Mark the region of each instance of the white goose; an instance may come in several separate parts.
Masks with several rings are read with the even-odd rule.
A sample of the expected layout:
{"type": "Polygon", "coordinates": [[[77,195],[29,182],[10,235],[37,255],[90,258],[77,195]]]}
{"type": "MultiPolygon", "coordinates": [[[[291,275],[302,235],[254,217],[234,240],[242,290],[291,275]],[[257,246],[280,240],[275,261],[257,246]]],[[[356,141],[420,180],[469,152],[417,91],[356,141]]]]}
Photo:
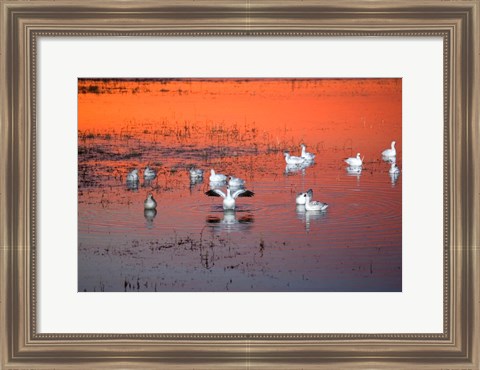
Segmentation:
{"type": "Polygon", "coordinates": [[[241,187],[245,185],[245,181],[239,178],[231,176],[229,176],[229,178],[228,185],[231,187],[241,187]]]}
{"type": "Polygon", "coordinates": [[[305,209],[308,211],[323,211],[327,209],[328,208],[328,204],[317,201],[312,201],[306,194],[305,199],[306,197],[305,209]]]}
{"type": "Polygon", "coordinates": [[[308,197],[310,200],[313,196],[313,191],[314,190],[310,189],[305,192],[299,193],[296,197],[296,204],[299,205],[305,205],[308,197]]]}
{"type": "Polygon", "coordinates": [[[391,144],[391,148],[389,149],[387,149],[382,152],[382,156],[385,157],[395,157],[396,155],[396,151],[395,146],[396,142],[394,141],[392,141],[391,144]]]}
{"type": "Polygon", "coordinates": [[[127,174],[127,182],[135,182],[139,181],[138,170],[139,169],[135,169],[133,170],[127,174]]]}
{"type": "Polygon", "coordinates": [[[350,166],[354,167],[358,167],[362,166],[363,160],[363,158],[360,158],[360,153],[357,153],[356,157],[352,157],[345,159],[345,162],[350,166]]]}
{"type": "Polygon", "coordinates": [[[308,161],[313,161],[315,157],[315,155],[311,153],[307,152],[306,151],[306,145],[302,144],[301,145],[301,157],[308,161]]]}
{"type": "Polygon", "coordinates": [[[389,169],[389,173],[395,175],[400,173],[400,170],[396,164],[397,163],[391,163],[391,168],[389,169]]]}
{"type": "Polygon", "coordinates": [[[306,160],[305,158],[295,156],[291,156],[288,152],[285,152],[284,154],[287,165],[299,165],[303,164],[306,160]]]}
{"type": "Polygon", "coordinates": [[[156,171],[147,166],[145,169],[143,175],[145,180],[146,179],[154,179],[156,176],[156,171]]]}
{"type": "Polygon", "coordinates": [[[153,197],[153,195],[152,194],[148,194],[147,198],[144,202],[144,209],[147,210],[152,210],[156,209],[157,203],[153,197]]]}
{"type": "Polygon", "coordinates": [[[254,193],[248,190],[242,189],[237,190],[232,194],[228,185],[226,194],[219,189],[212,189],[204,193],[209,196],[223,197],[223,210],[235,210],[235,201],[237,197],[253,197],[254,193]]]}
{"type": "Polygon", "coordinates": [[[214,170],[212,169],[210,170],[211,174],[209,178],[209,181],[215,183],[222,182],[226,181],[227,178],[226,175],[220,174],[216,174],[214,170]]]}

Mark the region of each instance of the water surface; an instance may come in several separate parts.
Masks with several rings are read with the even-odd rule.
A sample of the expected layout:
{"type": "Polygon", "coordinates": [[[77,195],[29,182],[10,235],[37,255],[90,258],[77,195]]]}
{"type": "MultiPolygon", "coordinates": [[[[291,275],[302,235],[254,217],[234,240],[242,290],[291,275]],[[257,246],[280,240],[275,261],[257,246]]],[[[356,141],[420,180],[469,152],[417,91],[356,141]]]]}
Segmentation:
{"type": "Polygon", "coordinates": [[[79,80],[79,202],[78,291],[172,291],[191,292],[214,291],[282,292],[307,291],[401,291],[402,261],[402,176],[389,175],[390,164],[381,159],[381,151],[397,140],[397,164],[401,169],[401,79],[301,80],[84,80],[79,80]],[[191,166],[233,175],[246,180],[246,188],[255,192],[253,198],[238,198],[236,212],[224,212],[220,198],[204,195],[209,188],[208,172],[203,180],[193,184],[187,170],[191,166]],[[301,142],[316,155],[315,162],[307,168],[291,169],[286,166],[283,151],[299,156],[301,142]],[[309,188],[314,190],[314,198],[330,204],[326,212],[314,212],[295,205],[295,195],[309,188]],[[143,169],[148,165],[159,172],[153,181],[140,180],[138,188],[127,187],[126,174],[134,168],[143,169]],[[365,157],[362,171],[349,171],[343,159],[358,153],[365,157]],[[143,202],[150,192],[158,202],[157,211],[144,211],[143,202]]]}

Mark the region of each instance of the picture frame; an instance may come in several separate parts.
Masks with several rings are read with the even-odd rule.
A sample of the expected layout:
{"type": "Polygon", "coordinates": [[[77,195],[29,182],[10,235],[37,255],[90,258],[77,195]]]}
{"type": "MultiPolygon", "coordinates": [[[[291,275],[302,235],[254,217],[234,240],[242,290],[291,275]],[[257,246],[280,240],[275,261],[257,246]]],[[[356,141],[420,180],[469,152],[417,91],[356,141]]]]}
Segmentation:
{"type": "Polygon", "coordinates": [[[286,368],[424,368],[479,369],[480,296],[479,271],[480,222],[479,93],[479,36],[480,4],[478,0],[454,1],[383,1],[257,1],[83,1],[75,0],[15,1],[1,0],[1,128],[0,195],[2,204],[0,222],[2,244],[0,260],[0,365],[4,369],[33,368],[286,368]],[[36,177],[40,175],[36,166],[36,41],[41,35],[90,37],[101,36],[280,36],[300,37],[305,36],[441,36],[444,41],[444,200],[445,204],[444,279],[444,331],[439,334],[305,334],[233,333],[217,334],[61,334],[37,332],[36,267],[36,177]]]}

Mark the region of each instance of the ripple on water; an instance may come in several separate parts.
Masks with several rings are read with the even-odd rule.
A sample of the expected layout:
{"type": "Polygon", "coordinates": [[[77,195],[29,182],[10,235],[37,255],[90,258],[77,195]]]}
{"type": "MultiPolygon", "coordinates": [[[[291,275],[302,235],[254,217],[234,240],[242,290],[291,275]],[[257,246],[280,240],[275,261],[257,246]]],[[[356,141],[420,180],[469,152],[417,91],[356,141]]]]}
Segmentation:
{"type": "Polygon", "coordinates": [[[265,225],[272,234],[283,235],[285,239],[293,243],[306,239],[306,235],[316,243],[321,245],[340,246],[368,244],[373,245],[398,245],[398,241],[401,235],[401,200],[399,189],[392,188],[389,183],[389,178],[380,173],[367,176],[358,183],[350,179],[338,178],[336,174],[326,179],[310,179],[306,181],[300,177],[294,185],[297,190],[304,191],[310,188],[314,189],[314,199],[329,203],[329,208],[323,212],[316,212],[306,211],[304,206],[295,206],[294,200],[296,193],[285,189],[291,187],[290,181],[282,190],[278,183],[269,183],[261,188],[265,191],[277,195],[277,199],[283,200],[283,203],[277,203],[266,206],[256,215],[256,223],[265,225]],[[289,196],[280,196],[287,193],[289,196]]]}
{"type": "Polygon", "coordinates": [[[158,205],[156,214],[144,214],[142,193],[129,200],[132,204],[120,206],[113,209],[89,206],[80,208],[79,229],[84,238],[121,237],[158,238],[172,231],[198,234],[206,226],[218,233],[237,231],[248,231],[259,237],[269,237],[295,245],[311,245],[335,247],[374,245],[398,245],[401,234],[401,180],[397,181],[397,186],[392,187],[388,173],[376,172],[361,175],[354,179],[344,172],[339,170],[314,173],[310,177],[297,176],[262,178],[259,182],[249,181],[249,188],[256,192],[253,198],[238,198],[236,211],[232,214],[223,210],[221,197],[207,197],[203,191],[193,192],[187,196],[182,192],[160,193],[157,197],[158,205]],[[305,191],[309,188],[314,189],[314,199],[329,203],[329,208],[323,212],[306,211],[304,206],[295,206],[295,197],[298,192],[305,191]]]}

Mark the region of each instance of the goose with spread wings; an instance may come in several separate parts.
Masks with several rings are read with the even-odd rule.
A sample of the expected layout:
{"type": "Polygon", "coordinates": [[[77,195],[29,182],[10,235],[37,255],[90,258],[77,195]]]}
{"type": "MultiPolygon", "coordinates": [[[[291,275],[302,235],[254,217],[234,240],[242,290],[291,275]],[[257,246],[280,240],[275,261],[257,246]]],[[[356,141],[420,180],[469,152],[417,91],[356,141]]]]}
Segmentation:
{"type": "Polygon", "coordinates": [[[223,197],[223,210],[235,210],[235,200],[239,197],[253,197],[254,193],[250,190],[242,189],[236,190],[232,194],[228,185],[226,194],[219,189],[212,189],[204,193],[209,196],[223,197]]]}

